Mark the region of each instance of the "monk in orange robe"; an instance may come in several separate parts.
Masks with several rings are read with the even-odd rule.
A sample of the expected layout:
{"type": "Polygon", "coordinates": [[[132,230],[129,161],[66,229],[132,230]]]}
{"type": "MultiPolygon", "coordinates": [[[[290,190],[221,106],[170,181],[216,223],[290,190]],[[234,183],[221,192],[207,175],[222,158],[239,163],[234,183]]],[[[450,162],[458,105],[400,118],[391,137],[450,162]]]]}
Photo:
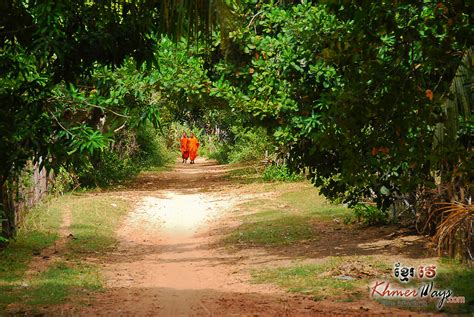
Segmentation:
{"type": "Polygon", "coordinates": [[[197,156],[197,154],[199,146],[199,142],[197,138],[195,137],[194,133],[191,133],[191,137],[189,139],[189,148],[190,164],[194,164],[195,163],[194,161],[197,156]]]}
{"type": "Polygon", "coordinates": [[[184,164],[186,163],[189,156],[189,143],[190,143],[186,133],[184,131],[182,137],[180,140],[180,148],[182,155],[182,159],[183,159],[182,163],[184,164]]]}

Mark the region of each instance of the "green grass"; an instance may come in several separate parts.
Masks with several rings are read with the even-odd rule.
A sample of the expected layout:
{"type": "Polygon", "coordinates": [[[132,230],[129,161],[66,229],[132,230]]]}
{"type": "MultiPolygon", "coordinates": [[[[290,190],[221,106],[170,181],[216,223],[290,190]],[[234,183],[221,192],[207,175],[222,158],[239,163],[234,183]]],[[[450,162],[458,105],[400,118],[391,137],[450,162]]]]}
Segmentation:
{"type": "Polygon", "coordinates": [[[328,257],[322,263],[312,264],[297,264],[286,267],[258,270],[252,272],[253,281],[256,283],[273,283],[285,289],[290,292],[297,292],[312,296],[316,301],[330,297],[336,300],[345,301],[350,301],[361,298],[364,294],[368,280],[363,278],[351,280],[344,280],[338,279],[328,273],[338,269],[340,266],[350,262],[361,262],[369,264],[377,271],[383,272],[388,267],[379,261],[371,257],[328,257]]]}
{"type": "Polygon", "coordinates": [[[304,175],[291,171],[285,163],[281,165],[272,165],[266,166],[262,174],[263,179],[266,181],[289,182],[296,182],[304,180],[304,175]]]}
{"type": "Polygon", "coordinates": [[[253,220],[248,220],[226,238],[227,243],[240,245],[265,246],[275,246],[288,245],[305,240],[315,239],[316,235],[315,231],[309,222],[311,218],[307,216],[287,214],[276,210],[266,210],[258,213],[247,218],[253,220]]]}
{"type": "Polygon", "coordinates": [[[96,291],[102,289],[102,279],[99,272],[95,266],[74,262],[58,261],[50,266],[47,270],[34,278],[31,282],[31,289],[23,294],[21,299],[23,303],[33,306],[36,305],[46,305],[59,304],[66,301],[72,295],[76,296],[89,291],[96,291]]]}
{"type": "Polygon", "coordinates": [[[264,182],[262,175],[260,172],[259,167],[244,165],[245,166],[238,167],[228,171],[226,177],[230,180],[241,184],[262,183],[264,182]]]}
{"type": "Polygon", "coordinates": [[[103,253],[107,251],[116,244],[115,232],[123,216],[127,211],[129,207],[126,201],[115,197],[93,196],[82,196],[74,197],[72,196],[67,202],[67,207],[72,210],[72,223],[70,229],[74,237],[69,243],[69,247],[73,253],[103,253]]]}
{"type": "MultiPolygon", "coordinates": [[[[176,166],[171,162],[167,163],[163,163],[165,164],[158,166],[154,166],[148,167],[142,172],[152,172],[156,173],[169,171],[174,170],[172,169],[176,166]]],[[[178,154],[175,155],[177,158],[178,156],[178,154]]],[[[173,154],[173,159],[174,157],[174,153],[173,154]]]]}
{"type": "Polygon", "coordinates": [[[317,190],[311,186],[304,183],[300,183],[292,186],[288,185],[276,186],[276,190],[283,191],[278,198],[270,200],[257,200],[240,205],[241,209],[251,211],[252,213],[242,218],[242,224],[227,236],[224,240],[225,244],[241,247],[249,246],[264,247],[275,247],[300,243],[316,240],[320,238],[314,225],[315,222],[320,222],[329,221],[335,218],[341,218],[348,214],[349,210],[342,206],[331,205],[322,197],[318,195],[317,190]]]}
{"type": "Polygon", "coordinates": [[[123,215],[127,212],[129,206],[127,202],[119,198],[109,197],[102,195],[82,194],[78,195],[68,195],[54,199],[49,203],[35,209],[28,214],[24,226],[19,232],[16,240],[0,253],[0,313],[11,303],[20,303],[24,309],[35,311],[40,305],[52,305],[66,302],[73,296],[76,300],[83,294],[93,291],[99,291],[102,287],[102,281],[98,266],[86,261],[84,257],[93,253],[95,257],[103,255],[116,244],[115,232],[123,215]],[[41,250],[52,245],[59,237],[59,229],[62,219],[62,213],[67,210],[71,210],[72,222],[70,229],[75,239],[68,239],[65,256],[58,260],[52,260],[47,269],[39,274],[33,275],[28,281],[23,277],[33,254],[39,254],[41,250]]]}
{"type": "MultiPolygon", "coordinates": [[[[436,264],[437,268],[436,278],[432,280],[435,289],[442,290],[449,289],[453,291],[453,296],[465,296],[465,304],[446,304],[441,311],[444,313],[458,315],[463,315],[474,312],[474,290],[472,286],[472,281],[474,281],[474,269],[466,264],[452,259],[444,258],[440,258],[434,263],[431,261],[425,262],[419,259],[418,264],[412,263],[410,265],[416,267],[421,264],[425,265],[436,264]]],[[[385,278],[393,284],[398,285],[402,288],[418,288],[421,284],[430,282],[427,280],[421,280],[415,277],[406,283],[402,283],[391,275],[385,278]]],[[[418,312],[438,312],[436,305],[437,301],[431,301],[427,306],[422,308],[412,307],[406,307],[407,310],[418,312]]],[[[386,263],[393,267],[393,263],[386,263]]],[[[383,301],[381,298],[377,300],[383,301]]]]}
{"type": "Polygon", "coordinates": [[[18,299],[18,287],[21,283],[24,274],[33,255],[52,245],[59,237],[58,233],[61,222],[61,204],[55,199],[50,202],[42,204],[30,211],[25,219],[24,224],[19,230],[15,240],[11,241],[7,248],[0,251],[0,295],[0,312],[4,310],[7,305],[18,299]]]}
{"type": "MultiPolygon", "coordinates": [[[[406,284],[402,284],[390,274],[394,263],[387,262],[383,257],[359,256],[344,257],[327,257],[323,262],[315,264],[295,264],[285,267],[255,270],[252,273],[253,283],[270,283],[275,284],[290,292],[296,292],[311,296],[316,300],[329,299],[337,301],[352,301],[363,298],[370,299],[367,289],[374,277],[391,282],[402,287],[417,288],[423,282],[415,278],[406,284]],[[363,263],[373,269],[374,276],[358,278],[353,280],[341,280],[336,278],[339,269],[348,263],[363,263]]],[[[466,265],[450,259],[440,259],[437,264],[438,270],[434,283],[436,289],[450,289],[454,291],[454,296],[464,296],[467,304],[447,304],[442,311],[449,314],[465,314],[474,312],[474,291],[472,285],[474,278],[474,270],[466,265]]],[[[405,307],[405,309],[418,312],[436,312],[435,301],[428,306],[423,308],[405,307]]]]}
{"type": "Polygon", "coordinates": [[[473,285],[474,281],[474,269],[466,264],[461,263],[455,260],[445,258],[441,258],[439,261],[437,275],[435,282],[437,287],[443,289],[449,289],[453,290],[454,294],[453,296],[464,296],[465,298],[466,304],[462,305],[449,305],[445,308],[447,312],[463,313],[474,312],[474,289],[473,285]]]}
{"type": "Polygon", "coordinates": [[[281,166],[272,165],[265,167],[256,163],[254,166],[248,163],[245,165],[237,165],[237,167],[231,170],[227,173],[227,177],[231,180],[233,180],[242,184],[259,183],[269,183],[292,182],[304,182],[304,176],[290,172],[285,166],[279,165],[281,166]]]}
{"type": "Polygon", "coordinates": [[[319,195],[318,190],[311,186],[297,191],[290,191],[282,194],[281,201],[301,212],[307,214],[313,218],[320,220],[330,220],[336,218],[342,218],[352,213],[349,209],[341,205],[334,205],[328,202],[324,197],[319,195]]]}
{"type": "MultiPolygon", "coordinates": [[[[271,199],[255,200],[240,205],[238,209],[244,213],[241,217],[242,224],[231,231],[224,240],[225,245],[244,249],[248,247],[261,247],[277,249],[286,246],[291,246],[295,248],[308,241],[330,238],[326,236],[321,236],[313,229],[315,223],[332,225],[332,220],[336,218],[341,220],[352,214],[350,210],[342,206],[328,203],[323,197],[318,195],[317,190],[307,183],[270,183],[258,184],[257,192],[277,192],[276,196],[271,199]]],[[[259,269],[252,272],[253,282],[258,283],[270,283],[275,284],[290,292],[296,292],[311,296],[316,300],[321,300],[326,298],[337,301],[371,300],[368,289],[374,276],[399,284],[390,274],[394,264],[380,254],[373,257],[367,256],[350,256],[325,258],[321,263],[313,264],[293,264],[286,267],[259,269]],[[370,276],[360,275],[356,280],[344,280],[335,278],[334,269],[351,261],[358,261],[373,268],[376,275],[370,276]]],[[[440,259],[438,263],[438,275],[434,281],[436,289],[450,289],[454,291],[454,296],[464,296],[467,304],[462,305],[446,305],[442,312],[457,314],[464,314],[474,311],[474,289],[471,284],[474,279],[474,269],[452,260],[440,259]]],[[[420,309],[404,308],[420,312],[436,312],[434,303],[431,307],[420,309]]],[[[416,278],[403,286],[416,288],[422,282],[416,278]]],[[[431,264],[432,260],[427,263],[423,263],[423,259],[418,259],[411,265],[431,264]]],[[[402,264],[409,265],[411,260],[405,259],[402,264]]]]}

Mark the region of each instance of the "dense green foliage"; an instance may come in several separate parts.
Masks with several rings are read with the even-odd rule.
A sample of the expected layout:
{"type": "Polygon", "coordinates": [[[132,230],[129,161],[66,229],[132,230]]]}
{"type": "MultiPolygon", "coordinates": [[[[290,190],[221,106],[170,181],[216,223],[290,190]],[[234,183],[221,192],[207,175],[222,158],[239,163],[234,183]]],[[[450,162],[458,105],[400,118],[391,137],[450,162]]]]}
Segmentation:
{"type": "MultiPolygon", "coordinates": [[[[441,175],[441,184],[456,183],[457,189],[468,190],[474,171],[472,156],[472,112],[460,111],[454,120],[459,123],[454,131],[447,128],[440,133],[453,142],[444,142],[442,151],[436,148],[435,137],[436,127],[451,120],[445,108],[446,102],[456,97],[450,93],[450,85],[463,57],[472,44],[473,32],[470,22],[469,5],[463,2],[440,3],[427,1],[407,4],[387,2],[374,2],[321,5],[306,3],[288,6],[261,5],[242,12],[249,23],[229,34],[240,51],[240,57],[235,63],[223,62],[215,66],[222,75],[213,88],[213,94],[227,99],[235,110],[250,114],[254,121],[267,127],[277,140],[282,150],[290,153],[292,166],[296,168],[309,167],[314,184],[329,198],[341,198],[354,205],[363,197],[372,198],[385,209],[398,197],[424,187],[431,188],[435,187],[436,175],[441,175]]],[[[467,92],[467,109],[471,109],[471,95],[467,92]]],[[[456,107],[465,106],[455,102],[456,107]]]]}
{"type": "MultiPolygon", "coordinates": [[[[183,33],[195,39],[207,35],[217,21],[216,9],[220,8],[220,13],[226,13],[226,8],[221,1],[182,1],[178,4],[173,2],[135,1],[25,1],[17,0],[0,2],[0,105],[0,194],[4,201],[10,194],[4,186],[6,182],[18,182],[18,177],[28,161],[38,162],[50,169],[58,170],[65,164],[87,163],[111,145],[114,131],[125,124],[130,128],[147,121],[157,122],[158,110],[152,100],[153,96],[149,88],[155,83],[153,76],[149,76],[145,70],[156,64],[156,50],[159,43],[159,33],[167,32],[178,38],[183,33]],[[99,128],[100,119],[106,117],[107,129],[99,128]],[[113,68],[124,65],[119,71],[113,68]]],[[[6,235],[12,235],[15,224],[13,212],[2,203],[2,210],[8,220],[2,224],[6,235]]]]}
{"type": "MultiPolygon", "coordinates": [[[[223,162],[259,161],[268,153],[274,158],[288,158],[288,166],[294,171],[308,170],[312,181],[325,196],[354,205],[363,200],[374,200],[383,211],[399,198],[409,199],[438,186],[438,200],[467,200],[472,194],[470,183],[474,175],[472,143],[473,131],[472,95],[469,91],[472,67],[472,6],[468,1],[384,2],[326,1],[319,2],[209,1],[156,2],[146,0],[139,2],[89,1],[85,2],[13,1],[1,4],[0,33],[0,161],[0,197],[8,196],[3,185],[8,181],[15,183],[28,161],[37,161],[58,173],[66,171],[83,184],[104,186],[135,174],[141,168],[162,163],[168,155],[164,145],[175,150],[181,127],[197,132],[203,145],[202,152],[223,162]],[[171,31],[173,36],[168,38],[161,35],[171,31]]],[[[2,230],[11,235],[12,215],[4,206],[1,212],[7,219],[2,230]]],[[[266,174],[291,174],[272,166],[266,174]]]]}
{"type": "Polygon", "coordinates": [[[207,141],[205,149],[208,157],[216,160],[221,163],[232,163],[255,162],[263,160],[266,154],[274,152],[275,148],[267,135],[265,130],[261,128],[243,127],[239,124],[233,124],[226,133],[226,137],[220,137],[217,135],[211,135],[207,137],[207,141]]]}
{"type": "Polygon", "coordinates": [[[140,170],[164,165],[168,163],[173,159],[173,155],[165,145],[164,138],[160,135],[159,131],[150,127],[144,127],[135,132],[126,130],[115,136],[113,144],[108,148],[98,153],[85,164],[72,166],[76,170],[72,173],[77,174],[79,183],[84,186],[97,186],[104,187],[119,182],[130,179],[136,175],[140,170]]]}
{"type": "Polygon", "coordinates": [[[367,225],[377,225],[386,224],[388,221],[388,215],[375,206],[370,205],[361,203],[354,206],[354,212],[355,216],[359,222],[362,222],[367,225]]]}
{"type": "Polygon", "coordinates": [[[289,168],[286,164],[283,164],[279,165],[270,165],[265,168],[262,175],[263,179],[267,181],[296,181],[300,180],[304,177],[303,176],[289,169],[289,168]]]}

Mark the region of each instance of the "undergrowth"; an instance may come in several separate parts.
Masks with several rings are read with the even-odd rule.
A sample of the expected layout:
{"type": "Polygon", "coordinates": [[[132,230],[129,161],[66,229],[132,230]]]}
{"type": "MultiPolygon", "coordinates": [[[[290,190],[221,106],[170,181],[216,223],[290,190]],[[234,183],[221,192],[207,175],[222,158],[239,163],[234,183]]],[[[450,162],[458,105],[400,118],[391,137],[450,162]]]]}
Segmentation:
{"type": "Polygon", "coordinates": [[[90,262],[87,258],[91,255],[95,257],[105,254],[116,244],[115,231],[123,216],[129,208],[128,202],[118,197],[109,197],[101,195],[91,195],[87,194],[67,195],[52,199],[50,203],[43,204],[28,213],[16,237],[5,250],[0,251],[0,316],[9,304],[16,303],[20,305],[22,310],[27,311],[33,314],[40,313],[43,305],[50,305],[64,303],[72,299],[79,301],[91,292],[102,289],[102,279],[98,264],[90,262]],[[38,256],[46,248],[52,246],[59,237],[59,228],[61,224],[63,212],[71,211],[71,223],[70,227],[71,235],[67,239],[63,256],[57,259],[45,260],[46,268],[38,273],[25,277],[25,273],[33,256],[38,256]]]}
{"type": "Polygon", "coordinates": [[[294,182],[303,180],[305,178],[300,174],[290,170],[286,164],[281,164],[279,165],[270,165],[265,168],[262,175],[264,180],[269,181],[294,182]]]}

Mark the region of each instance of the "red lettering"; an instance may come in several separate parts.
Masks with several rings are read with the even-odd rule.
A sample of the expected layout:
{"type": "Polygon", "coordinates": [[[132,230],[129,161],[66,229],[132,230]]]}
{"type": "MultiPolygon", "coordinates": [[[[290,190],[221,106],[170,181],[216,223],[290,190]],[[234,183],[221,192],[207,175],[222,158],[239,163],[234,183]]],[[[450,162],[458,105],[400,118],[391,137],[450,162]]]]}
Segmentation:
{"type": "Polygon", "coordinates": [[[383,296],[387,296],[391,297],[398,296],[402,297],[405,291],[396,289],[394,290],[389,290],[385,289],[383,293],[383,296]]]}
{"type": "Polygon", "coordinates": [[[389,282],[384,282],[386,281],[379,282],[377,280],[371,288],[371,296],[378,295],[378,296],[387,297],[417,297],[418,294],[416,289],[390,289],[390,285],[389,282]]]}
{"type": "Polygon", "coordinates": [[[418,293],[417,295],[417,291],[416,289],[412,289],[412,290],[407,289],[406,291],[405,289],[405,296],[408,297],[412,296],[413,297],[417,297],[418,293]]]}
{"type": "MultiPolygon", "coordinates": [[[[375,293],[380,296],[384,296],[381,292],[377,290],[378,287],[386,283],[384,281],[380,282],[376,281],[374,286],[371,288],[372,290],[371,296],[374,296],[375,293]]],[[[384,291],[387,290],[388,286],[388,282],[387,284],[384,291]]]]}

